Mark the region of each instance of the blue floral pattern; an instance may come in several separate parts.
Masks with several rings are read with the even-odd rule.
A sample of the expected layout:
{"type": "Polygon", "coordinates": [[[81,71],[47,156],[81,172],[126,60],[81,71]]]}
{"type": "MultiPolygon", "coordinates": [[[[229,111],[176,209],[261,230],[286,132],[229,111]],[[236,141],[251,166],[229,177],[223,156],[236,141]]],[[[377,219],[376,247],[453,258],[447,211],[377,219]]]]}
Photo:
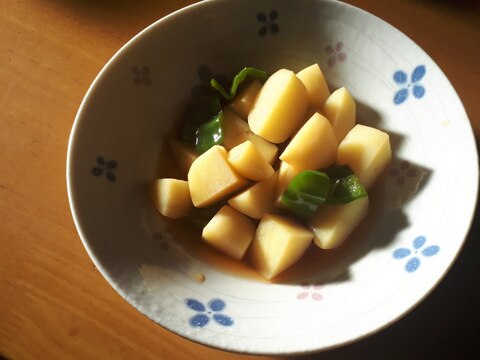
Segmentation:
{"type": "Polygon", "coordinates": [[[276,9],[272,9],[268,15],[262,12],[257,13],[257,20],[262,24],[258,31],[259,36],[265,36],[268,32],[270,29],[270,32],[274,34],[278,33],[280,29],[276,22],[275,22],[279,15],[278,11],[276,9]]]}
{"type": "Polygon", "coordinates": [[[413,71],[411,75],[409,81],[407,75],[404,71],[400,70],[396,71],[393,75],[393,80],[402,87],[395,93],[393,101],[397,105],[404,103],[407,99],[411,88],[414,97],[418,99],[422,98],[425,94],[426,90],[419,82],[426,74],[426,67],[423,65],[418,65],[413,71]]]}
{"type": "Polygon", "coordinates": [[[421,263],[420,259],[418,255],[419,253],[424,256],[429,257],[436,255],[440,251],[440,247],[437,245],[433,245],[429,246],[420,251],[420,250],[426,243],[426,236],[419,236],[414,239],[413,244],[413,249],[404,248],[400,248],[396,249],[393,253],[393,257],[396,259],[403,259],[411,256],[406,263],[405,270],[410,273],[415,272],[419,267],[421,263]]]}
{"type": "Polygon", "coordinates": [[[114,160],[109,160],[107,161],[104,157],[100,156],[97,156],[96,161],[97,165],[93,167],[91,172],[95,176],[101,176],[103,173],[109,181],[113,182],[116,180],[116,176],[114,172],[118,165],[116,161],[114,160]]]}
{"type": "Polygon", "coordinates": [[[219,313],[224,310],[227,304],[221,299],[211,299],[206,306],[198,300],[191,298],[185,299],[185,304],[191,309],[197,312],[196,314],[189,319],[189,322],[192,327],[203,327],[209,323],[211,317],[218,324],[222,326],[232,326],[234,322],[232,318],[226,315],[219,313]]]}

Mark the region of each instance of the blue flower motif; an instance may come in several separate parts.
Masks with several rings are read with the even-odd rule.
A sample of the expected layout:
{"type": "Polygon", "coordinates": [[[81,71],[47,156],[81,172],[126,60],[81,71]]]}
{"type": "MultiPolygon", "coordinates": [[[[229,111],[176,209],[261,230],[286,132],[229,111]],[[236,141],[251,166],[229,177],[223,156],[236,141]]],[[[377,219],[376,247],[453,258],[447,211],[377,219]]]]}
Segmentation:
{"type": "Polygon", "coordinates": [[[108,161],[103,157],[98,155],[96,159],[97,165],[93,167],[91,171],[93,175],[98,177],[105,173],[106,178],[111,182],[113,182],[116,180],[116,176],[114,172],[115,169],[117,168],[118,164],[115,160],[108,160],[108,161]]]}
{"type": "Polygon", "coordinates": [[[393,75],[393,78],[396,83],[403,87],[395,93],[393,101],[397,105],[403,104],[408,97],[409,93],[409,89],[412,88],[412,92],[414,97],[418,99],[422,98],[425,94],[425,89],[422,85],[418,83],[425,75],[426,71],[426,67],[423,65],[418,65],[413,71],[410,78],[410,81],[408,81],[408,76],[404,71],[400,70],[396,71],[393,75]]]}
{"type": "MultiPolygon", "coordinates": [[[[425,244],[427,238],[423,236],[419,236],[414,239],[413,244],[413,250],[405,248],[400,248],[396,249],[393,253],[393,257],[396,259],[403,259],[411,255],[413,255],[407,262],[405,266],[405,270],[410,273],[415,272],[420,266],[421,262],[418,256],[416,256],[420,250],[425,244]]],[[[426,247],[419,253],[425,256],[429,257],[436,254],[440,251],[440,247],[436,245],[426,247]]]]}
{"type": "Polygon", "coordinates": [[[274,34],[278,33],[280,29],[278,25],[275,22],[279,15],[278,11],[276,9],[272,9],[268,15],[262,12],[257,13],[257,19],[260,24],[262,24],[258,32],[260,36],[265,36],[268,32],[269,30],[274,34]]]}
{"type": "Polygon", "coordinates": [[[225,326],[230,326],[234,323],[233,319],[228,316],[218,313],[225,309],[226,304],[223,300],[219,299],[213,299],[208,302],[208,309],[204,304],[197,300],[192,298],[185,299],[185,304],[191,309],[198,313],[193,316],[189,319],[190,325],[194,327],[203,327],[208,324],[211,315],[214,321],[220,325],[225,326]]]}

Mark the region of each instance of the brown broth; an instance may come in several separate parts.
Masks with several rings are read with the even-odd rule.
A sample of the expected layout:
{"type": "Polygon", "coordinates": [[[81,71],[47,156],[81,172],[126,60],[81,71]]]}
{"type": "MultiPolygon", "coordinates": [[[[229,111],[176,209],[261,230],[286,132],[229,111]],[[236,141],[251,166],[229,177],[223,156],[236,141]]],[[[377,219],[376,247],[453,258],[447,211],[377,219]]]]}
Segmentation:
{"type": "MultiPolygon", "coordinates": [[[[250,280],[267,283],[299,283],[306,282],[325,283],[340,280],[349,276],[349,266],[374,245],[364,243],[378,216],[375,205],[369,213],[338,249],[324,250],[312,244],[301,258],[295,264],[273,279],[269,281],[263,278],[254,268],[251,264],[248,257],[248,250],[244,259],[240,261],[234,259],[217,250],[203,242],[201,238],[201,230],[186,224],[186,220],[168,220],[168,230],[174,237],[182,248],[191,256],[203,263],[222,272],[250,280]]],[[[370,195],[373,200],[379,196],[370,195]]]]}
{"type": "Polygon", "coordinates": [[[174,220],[166,219],[168,222],[168,232],[173,235],[179,245],[190,255],[201,262],[220,271],[240,277],[258,281],[267,282],[249,263],[248,258],[241,261],[232,258],[208,245],[202,241],[201,229],[193,227],[184,220],[174,220]]]}

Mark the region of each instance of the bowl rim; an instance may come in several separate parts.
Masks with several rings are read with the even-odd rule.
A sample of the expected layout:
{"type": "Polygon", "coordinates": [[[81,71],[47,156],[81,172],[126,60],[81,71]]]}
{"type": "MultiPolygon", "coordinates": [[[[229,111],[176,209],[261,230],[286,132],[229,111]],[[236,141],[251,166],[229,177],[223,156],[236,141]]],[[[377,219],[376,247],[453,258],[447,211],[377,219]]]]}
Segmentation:
{"type": "MultiPolygon", "coordinates": [[[[369,328],[361,334],[346,341],[336,343],[330,346],[313,349],[290,351],[252,351],[248,349],[235,349],[223,347],[219,344],[206,343],[189,336],[173,328],[160,323],[141,310],[129,300],[124,292],[108,273],[91,247],[90,241],[85,233],[74,199],[76,191],[72,170],[74,166],[73,161],[73,154],[80,140],[78,136],[78,130],[84,118],[84,113],[93,96],[96,89],[102,81],[105,75],[111,67],[138,39],[162,26],[166,22],[182,16],[186,16],[189,12],[203,7],[207,8],[214,7],[216,3],[223,3],[229,0],[205,0],[185,6],[166,15],[155,21],[143,29],[122,45],[106,63],[95,77],[85,94],[78,109],[73,123],[68,142],[66,165],[66,178],[67,192],[70,210],[77,231],[84,247],[97,269],[105,279],[119,295],[143,315],[165,329],[189,341],[220,350],[237,353],[253,355],[302,355],[316,353],[340,348],[354,343],[378,333],[407,316],[435,290],[452,268],[463,248],[473,224],[475,216],[475,210],[479,204],[479,183],[478,148],[475,139],[471,122],[468,123],[469,130],[475,150],[473,155],[476,160],[476,167],[472,167],[475,172],[474,176],[477,182],[475,190],[475,199],[472,204],[471,215],[467,226],[462,233],[462,237],[459,241],[460,245],[456,253],[452,254],[448,266],[442,268],[442,272],[423,295],[418,298],[399,314],[373,329],[369,328]]],[[[308,2],[313,4],[320,3],[334,3],[338,6],[344,6],[359,13],[363,16],[373,17],[384,25],[394,30],[407,39],[424,53],[427,59],[434,64],[451,87],[458,99],[460,107],[468,120],[468,115],[460,98],[453,85],[440,67],[417,43],[399,29],[377,16],[354,5],[333,0],[316,0],[308,2]]]]}

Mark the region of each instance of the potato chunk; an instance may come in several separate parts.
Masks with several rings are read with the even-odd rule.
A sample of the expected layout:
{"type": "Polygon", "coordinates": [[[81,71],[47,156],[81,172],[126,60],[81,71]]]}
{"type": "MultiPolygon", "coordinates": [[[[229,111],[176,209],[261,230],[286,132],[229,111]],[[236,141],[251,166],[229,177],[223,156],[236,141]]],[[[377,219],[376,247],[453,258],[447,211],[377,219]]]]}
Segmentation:
{"type": "Polygon", "coordinates": [[[346,88],[342,87],[331,94],[327,99],[323,107],[323,112],[326,117],[331,123],[337,138],[337,141],[340,143],[349,131],[355,126],[356,112],[356,105],[354,100],[346,88]]]}
{"type": "Polygon", "coordinates": [[[363,125],[357,124],[347,135],[341,143],[339,144],[336,163],[340,165],[348,164],[352,170],[359,178],[361,182],[366,189],[370,188],[371,186],[390,161],[392,156],[389,138],[387,133],[377,129],[363,125]]]}
{"type": "Polygon", "coordinates": [[[269,280],[285,270],[296,262],[303,254],[312,242],[313,232],[300,223],[280,215],[265,214],[262,219],[255,233],[250,252],[253,265],[265,278],[269,280]]]}
{"type": "Polygon", "coordinates": [[[292,179],[301,171],[282,161],[279,168],[278,173],[278,177],[276,189],[274,206],[280,208],[285,208],[281,202],[281,197],[283,193],[287,188],[292,179]]]}
{"type": "Polygon", "coordinates": [[[366,215],[368,211],[369,201],[369,197],[364,197],[346,204],[340,205],[322,205],[310,221],[310,226],[315,234],[314,239],[314,243],[322,249],[332,249],[341,245],[354,229],[363,219],[366,215]]]}
{"type": "Polygon", "coordinates": [[[223,144],[226,148],[230,148],[238,145],[234,143],[235,139],[240,135],[249,132],[249,128],[248,123],[241,118],[235,113],[227,108],[223,110],[222,126],[223,134],[223,144]]]}
{"type": "Polygon", "coordinates": [[[274,172],[273,168],[261,154],[253,143],[249,139],[233,148],[228,153],[228,161],[235,170],[241,175],[248,179],[256,181],[264,180],[272,176],[274,172]]]}
{"type": "Polygon", "coordinates": [[[187,175],[191,165],[196,158],[198,157],[198,153],[196,152],[195,147],[190,144],[174,139],[169,139],[169,144],[172,151],[174,157],[183,176],[187,175]]]}
{"type": "Polygon", "coordinates": [[[161,179],[155,179],[151,185],[151,190],[153,202],[156,209],[163,215],[169,218],[175,219],[183,217],[187,215],[193,207],[188,182],[183,180],[167,178],[163,178],[161,179]]]}
{"type": "Polygon", "coordinates": [[[274,144],[251,132],[241,134],[236,137],[229,143],[230,147],[226,145],[227,148],[232,148],[248,140],[249,140],[254,144],[257,149],[267,161],[271,164],[273,164],[277,158],[278,149],[277,145],[274,144]]]}
{"type": "Polygon", "coordinates": [[[256,97],[261,89],[262,85],[260,81],[256,79],[237,95],[235,96],[234,100],[230,103],[229,107],[231,107],[234,112],[243,119],[247,119],[252,107],[256,97]]]}
{"type": "Polygon", "coordinates": [[[242,259],[255,234],[256,227],[254,223],[247,217],[238,212],[226,204],[215,215],[204,228],[202,234],[202,239],[210,245],[232,257],[238,260],[242,259]]]}
{"type": "Polygon", "coordinates": [[[305,87],[292,71],[281,69],[270,76],[261,89],[248,116],[248,121],[251,131],[269,141],[275,143],[280,143],[286,140],[298,126],[306,112],[308,99],[305,87]]]}
{"type": "Polygon", "coordinates": [[[252,218],[261,219],[264,214],[272,211],[278,175],[278,171],[269,178],[263,181],[257,183],[232,198],[228,202],[228,204],[240,212],[252,218]]]}
{"type": "Polygon", "coordinates": [[[192,164],[188,173],[188,182],[191,196],[193,203],[196,207],[205,207],[225,198],[245,186],[248,182],[245,178],[241,177],[231,166],[227,160],[227,152],[224,147],[215,145],[197,158],[192,164]]]}
{"type": "Polygon", "coordinates": [[[314,107],[322,107],[328,97],[329,97],[330,93],[327,83],[321,70],[318,64],[314,64],[297,73],[296,76],[302,81],[306,88],[308,97],[308,105],[314,107]]]}
{"type": "Polygon", "coordinates": [[[300,170],[315,170],[327,167],[335,163],[338,145],[334,131],[329,121],[322,115],[315,113],[304,125],[297,133],[280,156],[281,160],[300,170]]]}

